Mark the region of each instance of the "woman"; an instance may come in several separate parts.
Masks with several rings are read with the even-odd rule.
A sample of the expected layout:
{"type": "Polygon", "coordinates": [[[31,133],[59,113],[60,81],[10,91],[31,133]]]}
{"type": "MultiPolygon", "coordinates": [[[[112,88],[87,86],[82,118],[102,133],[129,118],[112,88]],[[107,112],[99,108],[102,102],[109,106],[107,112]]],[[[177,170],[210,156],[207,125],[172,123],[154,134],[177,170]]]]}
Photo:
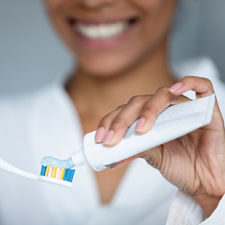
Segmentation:
{"type": "MultiPolygon", "coordinates": [[[[198,98],[214,93],[211,82],[203,78],[191,77],[185,78],[173,85],[176,79],[169,66],[168,53],[168,40],[169,30],[177,2],[172,0],[46,0],[45,3],[52,21],[60,36],[77,59],[79,65],[65,85],[65,90],[59,85],[54,85],[31,96],[9,101],[2,101],[1,106],[2,129],[1,134],[1,155],[18,166],[38,170],[41,158],[46,155],[64,156],[60,153],[68,154],[81,146],[82,135],[97,128],[96,142],[111,145],[117,144],[123,136],[128,126],[138,118],[137,132],[141,135],[150,129],[160,112],[172,104],[176,104],[188,100],[180,96],[186,91],[195,90],[198,98]]],[[[158,169],[153,169],[141,160],[129,161],[113,171],[109,169],[96,173],[85,167],[79,169],[72,190],[67,190],[47,185],[34,183],[20,178],[2,175],[0,223],[5,224],[143,224],[165,224],[168,210],[176,190],[172,183],[180,189],[169,215],[168,224],[199,224],[206,217],[210,217],[225,192],[224,167],[225,156],[224,131],[223,120],[217,102],[211,124],[188,135],[140,155],[151,165],[158,169]],[[168,182],[161,176],[159,170],[168,182]]]]}

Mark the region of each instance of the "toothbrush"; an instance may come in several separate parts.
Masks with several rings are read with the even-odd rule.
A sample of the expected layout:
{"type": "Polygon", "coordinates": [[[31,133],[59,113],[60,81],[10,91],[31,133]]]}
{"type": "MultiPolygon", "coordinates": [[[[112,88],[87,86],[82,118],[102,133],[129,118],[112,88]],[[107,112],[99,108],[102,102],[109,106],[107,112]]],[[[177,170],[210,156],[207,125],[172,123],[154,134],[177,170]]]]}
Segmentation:
{"type": "Polygon", "coordinates": [[[41,175],[38,175],[27,172],[20,169],[19,169],[0,158],[0,169],[7,172],[30,179],[43,182],[49,183],[53,184],[67,187],[71,187],[72,185],[73,176],[75,171],[76,170],[68,169],[70,168],[66,169],[61,168],[59,169],[55,167],[49,165],[45,168],[42,164],[41,175]],[[62,175],[63,173],[63,177],[62,175]]]}

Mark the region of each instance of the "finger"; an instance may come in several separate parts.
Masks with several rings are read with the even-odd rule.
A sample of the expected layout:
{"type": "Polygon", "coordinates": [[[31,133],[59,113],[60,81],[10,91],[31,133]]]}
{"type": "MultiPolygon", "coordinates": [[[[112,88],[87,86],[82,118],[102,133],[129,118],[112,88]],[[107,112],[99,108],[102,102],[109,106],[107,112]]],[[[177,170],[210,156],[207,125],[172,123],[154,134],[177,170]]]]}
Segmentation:
{"type": "Polygon", "coordinates": [[[147,132],[151,129],[160,113],[164,111],[167,108],[172,105],[178,104],[184,102],[189,101],[191,100],[184,96],[175,96],[171,94],[168,88],[169,87],[163,87],[159,89],[158,89],[145,108],[141,113],[139,116],[140,119],[137,124],[136,129],[136,133],[139,134],[143,134],[147,132]]]}
{"type": "Polygon", "coordinates": [[[123,108],[120,112],[112,122],[108,132],[105,137],[103,141],[103,143],[107,146],[112,146],[117,144],[121,141],[125,134],[129,126],[135,122],[137,120],[138,116],[151,96],[150,95],[147,95],[143,96],[136,96],[132,97],[129,101],[123,108]]]}
{"type": "Polygon", "coordinates": [[[120,112],[124,106],[125,105],[122,105],[120,106],[115,110],[109,113],[103,117],[100,121],[95,135],[95,139],[96,143],[101,143],[103,140],[105,135],[108,131],[110,127],[112,122],[120,112]]]}
{"type": "Polygon", "coordinates": [[[211,81],[209,79],[200,77],[188,76],[186,77],[185,77],[178,82],[173,85],[169,88],[170,92],[174,94],[175,95],[180,95],[189,90],[192,90],[196,92],[196,96],[198,97],[202,97],[212,95],[214,92],[213,86],[211,81]]]}
{"type": "MultiPolygon", "coordinates": [[[[207,78],[191,76],[186,76],[188,77],[185,77],[178,82],[173,85],[169,88],[170,92],[174,94],[175,95],[180,95],[187,91],[192,90],[196,92],[196,96],[197,98],[209,96],[215,93],[212,82],[208,79],[207,78]]],[[[216,99],[214,109],[220,116],[222,119],[222,115],[219,108],[217,100],[216,99]]]]}

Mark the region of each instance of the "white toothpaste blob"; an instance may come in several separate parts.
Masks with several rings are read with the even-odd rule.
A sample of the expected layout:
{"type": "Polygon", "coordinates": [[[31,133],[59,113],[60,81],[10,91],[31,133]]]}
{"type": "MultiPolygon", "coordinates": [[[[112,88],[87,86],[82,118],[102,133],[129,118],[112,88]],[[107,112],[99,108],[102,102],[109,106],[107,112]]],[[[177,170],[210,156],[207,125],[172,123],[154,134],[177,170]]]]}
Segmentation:
{"type": "Polygon", "coordinates": [[[64,168],[66,169],[73,168],[74,166],[74,164],[71,157],[69,159],[65,160],[60,160],[53,157],[47,156],[48,157],[44,157],[41,162],[41,165],[46,166],[48,165],[60,168],[64,168]]]}

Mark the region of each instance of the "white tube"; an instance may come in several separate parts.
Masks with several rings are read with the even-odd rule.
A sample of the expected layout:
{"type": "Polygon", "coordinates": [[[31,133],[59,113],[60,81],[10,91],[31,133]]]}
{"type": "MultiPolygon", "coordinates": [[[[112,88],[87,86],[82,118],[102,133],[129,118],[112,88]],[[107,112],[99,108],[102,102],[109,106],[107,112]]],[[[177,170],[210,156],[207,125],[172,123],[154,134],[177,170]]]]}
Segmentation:
{"type": "Polygon", "coordinates": [[[129,128],[123,140],[115,146],[111,147],[107,147],[102,144],[95,144],[95,135],[96,131],[86,134],[83,143],[83,151],[76,153],[71,157],[75,165],[82,164],[85,158],[86,162],[96,171],[100,171],[117,162],[121,161],[137,154],[175,139],[193,131],[210,123],[213,112],[215,100],[215,93],[213,95],[170,107],[160,114],[151,130],[143,135],[137,135],[135,132],[136,122],[129,128]]]}

